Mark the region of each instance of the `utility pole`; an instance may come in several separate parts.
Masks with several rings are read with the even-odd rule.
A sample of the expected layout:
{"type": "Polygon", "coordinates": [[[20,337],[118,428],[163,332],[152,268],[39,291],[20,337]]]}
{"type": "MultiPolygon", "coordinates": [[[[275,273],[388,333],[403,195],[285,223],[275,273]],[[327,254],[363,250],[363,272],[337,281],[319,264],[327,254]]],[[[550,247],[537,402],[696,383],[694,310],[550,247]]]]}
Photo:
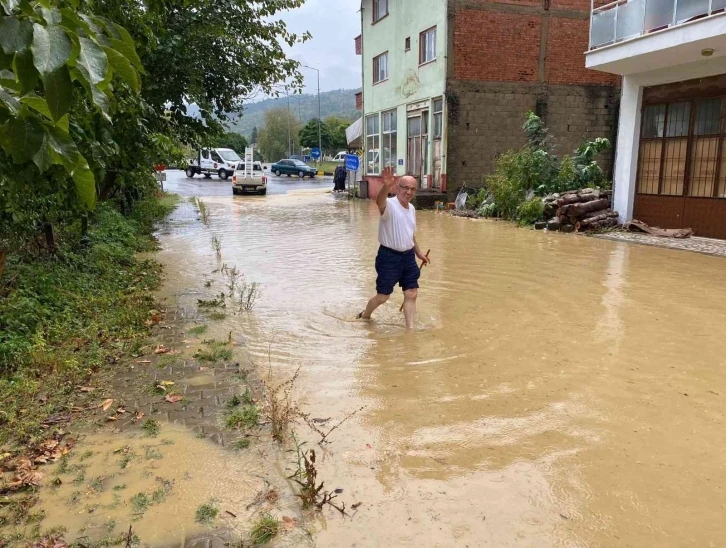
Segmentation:
{"type": "Polygon", "coordinates": [[[290,115],[291,117],[290,110],[290,105],[289,90],[286,89],[287,99],[287,113],[288,135],[288,159],[292,154],[292,145],[291,134],[290,115]]]}
{"type": "Polygon", "coordinates": [[[321,115],[321,111],[320,88],[320,70],[309,66],[303,66],[306,68],[317,71],[317,87],[318,109],[318,127],[319,145],[318,147],[321,152],[321,159],[322,157],[322,151],[321,128],[321,122],[322,124],[321,115]]]}

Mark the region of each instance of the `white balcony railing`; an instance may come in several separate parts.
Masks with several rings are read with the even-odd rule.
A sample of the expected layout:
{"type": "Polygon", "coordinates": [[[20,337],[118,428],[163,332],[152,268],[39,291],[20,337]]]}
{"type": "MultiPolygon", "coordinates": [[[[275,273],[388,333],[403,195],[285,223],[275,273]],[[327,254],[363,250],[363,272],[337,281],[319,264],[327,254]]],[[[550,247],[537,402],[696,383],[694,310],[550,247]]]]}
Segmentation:
{"type": "Polygon", "coordinates": [[[593,49],[685,23],[692,20],[722,12],[726,9],[726,0],[619,0],[596,8],[597,0],[591,0],[590,49],[593,49]]]}

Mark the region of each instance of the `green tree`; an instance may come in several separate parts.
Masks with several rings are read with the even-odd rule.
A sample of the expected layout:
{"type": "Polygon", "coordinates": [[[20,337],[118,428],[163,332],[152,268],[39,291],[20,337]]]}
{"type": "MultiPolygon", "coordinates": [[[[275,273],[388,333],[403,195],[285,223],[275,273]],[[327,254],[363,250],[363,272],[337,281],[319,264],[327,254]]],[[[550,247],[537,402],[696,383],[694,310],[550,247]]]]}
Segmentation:
{"type": "Polygon", "coordinates": [[[331,145],[331,139],[330,130],[324,122],[320,124],[320,140],[319,136],[318,119],[316,118],[309,121],[299,132],[299,137],[301,145],[309,148],[318,147],[320,142],[323,150],[328,150],[331,145]]]}
{"type": "Polygon", "coordinates": [[[254,126],[251,135],[250,139],[250,143],[255,144],[258,142],[258,130],[257,126],[254,126]]]}
{"type": "Polygon", "coordinates": [[[300,124],[297,118],[285,108],[271,109],[265,113],[265,125],[259,132],[259,138],[258,143],[260,151],[266,160],[274,162],[282,158],[288,157],[291,149],[293,153],[298,149],[299,145],[298,135],[300,131],[300,124]]]}
{"type": "Polygon", "coordinates": [[[238,154],[243,155],[246,147],[248,146],[247,138],[235,132],[228,132],[212,140],[212,146],[219,148],[229,148],[235,150],[238,154]]]}
{"type": "Polygon", "coordinates": [[[324,121],[325,125],[329,128],[330,134],[330,148],[332,153],[336,153],[340,151],[348,148],[346,133],[346,129],[354,122],[347,117],[329,116],[324,121]]]}

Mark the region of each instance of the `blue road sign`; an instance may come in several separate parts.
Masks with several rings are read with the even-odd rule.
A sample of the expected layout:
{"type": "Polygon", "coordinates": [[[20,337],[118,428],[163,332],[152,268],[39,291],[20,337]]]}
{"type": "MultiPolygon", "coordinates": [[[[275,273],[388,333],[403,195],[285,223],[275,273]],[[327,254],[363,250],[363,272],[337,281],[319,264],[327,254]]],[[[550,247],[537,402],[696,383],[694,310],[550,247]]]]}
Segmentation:
{"type": "Polygon", "coordinates": [[[311,156],[309,155],[305,155],[303,161],[306,162],[310,162],[311,160],[311,156]]]}
{"type": "Polygon", "coordinates": [[[359,168],[360,161],[358,156],[354,154],[347,154],[345,161],[345,166],[347,170],[352,171],[357,171],[359,168]]]}
{"type": "Polygon", "coordinates": [[[321,150],[317,147],[315,147],[311,149],[311,154],[312,158],[316,159],[316,160],[320,158],[321,156],[321,150]]]}

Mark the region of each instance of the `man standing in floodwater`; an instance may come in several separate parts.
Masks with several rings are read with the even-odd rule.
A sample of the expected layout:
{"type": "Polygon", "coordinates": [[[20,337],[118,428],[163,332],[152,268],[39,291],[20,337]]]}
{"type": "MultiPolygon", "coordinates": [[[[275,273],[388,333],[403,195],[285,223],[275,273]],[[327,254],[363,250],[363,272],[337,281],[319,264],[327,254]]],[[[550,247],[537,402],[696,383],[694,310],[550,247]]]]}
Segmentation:
{"type": "Polygon", "coordinates": [[[417,190],[417,180],[410,176],[403,176],[397,183],[390,173],[384,176],[383,184],[376,201],[381,215],[378,236],[380,246],[375,263],[377,273],[376,288],[377,294],[369,300],[365,310],[357,316],[363,319],[369,319],[374,311],[388,300],[398,282],[404,292],[404,302],[403,307],[407,329],[414,329],[417,293],[419,285],[420,269],[416,262],[416,256],[420,259],[423,265],[429,264],[429,259],[421,251],[415,238],[416,226],[416,215],[414,206],[410,202],[417,190]],[[388,198],[388,194],[392,193],[395,185],[395,197],[388,198]]]}

